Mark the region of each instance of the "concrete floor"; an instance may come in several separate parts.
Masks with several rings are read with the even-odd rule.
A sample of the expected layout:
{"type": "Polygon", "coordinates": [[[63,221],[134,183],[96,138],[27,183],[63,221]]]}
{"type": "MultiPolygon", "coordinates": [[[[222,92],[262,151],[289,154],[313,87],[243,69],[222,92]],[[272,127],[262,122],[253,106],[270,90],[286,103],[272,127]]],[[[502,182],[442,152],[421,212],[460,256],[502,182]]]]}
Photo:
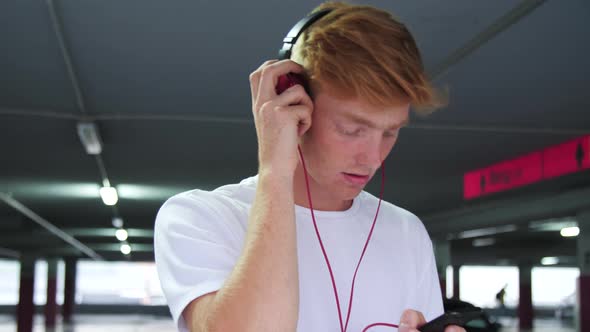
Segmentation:
{"type": "Polygon", "coordinates": [[[534,320],[534,328],[531,330],[520,330],[518,327],[518,320],[513,318],[508,319],[500,319],[499,323],[501,323],[503,327],[499,332],[575,332],[575,328],[573,326],[573,322],[568,322],[555,319],[538,319],[534,320]]]}
{"type": "MultiPolygon", "coordinates": [[[[142,315],[77,315],[75,319],[76,323],[72,326],[65,327],[60,323],[53,332],[102,332],[106,331],[111,332],[176,332],[172,320],[168,318],[142,315]]],[[[519,331],[517,321],[513,319],[503,319],[500,321],[504,327],[500,332],[575,332],[575,329],[569,324],[565,324],[560,321],[551,319],[535,320],[535,328],[532,330],[527,330],[519,331]]],[[[16,332],[16,324],[13,316],[4,315],[0,315],[0,332],[16,332]]],[[[48,332],[43,325],[43,316],[36,316],[33,332],[48,332]]]]}
{"type": "MultiPolygon", "coordinates": [[[[33,332],[47,332],[51,331],[56,332],[123,332],[175,332],[176,330],[172,321],[170,318],[139,315],[75,315],[75,323],[71,326],[65,326],[59,322],[55,330],[46,330],[44,326],[42,316],[36,316],[33,332]]],[[[0,316],[0,332],[16,332],[16,324],[15,319],[11,316],[0,316]]]]}

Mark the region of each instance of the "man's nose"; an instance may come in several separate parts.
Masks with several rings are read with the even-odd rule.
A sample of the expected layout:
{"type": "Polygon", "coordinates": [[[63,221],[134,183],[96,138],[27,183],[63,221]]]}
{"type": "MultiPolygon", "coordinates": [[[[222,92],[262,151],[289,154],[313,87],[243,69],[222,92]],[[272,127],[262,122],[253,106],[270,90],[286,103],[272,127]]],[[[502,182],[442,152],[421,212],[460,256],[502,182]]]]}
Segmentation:
{"type": "Polygon", "coordinates": [[[361,150],[358,155],[357,162],[361,165],[369,167],[373,170],[378,169],[381,165],[383,158],[382,154],[381,143],[379,139],[374,139],[369,141],[361,147],[361,150]]]}

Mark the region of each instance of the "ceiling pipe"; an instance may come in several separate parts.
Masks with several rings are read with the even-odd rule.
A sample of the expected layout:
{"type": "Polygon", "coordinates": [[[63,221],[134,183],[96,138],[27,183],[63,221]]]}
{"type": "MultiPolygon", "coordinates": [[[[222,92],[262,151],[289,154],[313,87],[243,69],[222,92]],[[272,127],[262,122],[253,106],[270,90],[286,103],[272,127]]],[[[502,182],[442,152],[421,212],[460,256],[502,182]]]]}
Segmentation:
{"type": "Polygon", "coordinates": [[[1,200],[18,211],[63,240],[78,250],[95,260],[104,260],[101,256],[93,250],[62,230],[40,216],[6,193],[0,193],[0,200],[1,200]]]}

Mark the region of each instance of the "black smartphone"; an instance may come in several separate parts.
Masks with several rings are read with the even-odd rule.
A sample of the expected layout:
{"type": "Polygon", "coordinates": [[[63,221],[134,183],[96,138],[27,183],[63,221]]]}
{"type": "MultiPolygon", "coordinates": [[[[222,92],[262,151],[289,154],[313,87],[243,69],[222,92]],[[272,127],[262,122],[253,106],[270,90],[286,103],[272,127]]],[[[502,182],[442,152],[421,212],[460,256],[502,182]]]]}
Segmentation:
{"type": "Polygon", "coordinates": [[[470,321],[477,318],[482,317],[483,313],[481,309],[477,308],[463,311],[449,311],[434,319],[418,328],[420,332],[443,332],[446,327],[450,325],[455,325],[463,327],[470,321]]]}

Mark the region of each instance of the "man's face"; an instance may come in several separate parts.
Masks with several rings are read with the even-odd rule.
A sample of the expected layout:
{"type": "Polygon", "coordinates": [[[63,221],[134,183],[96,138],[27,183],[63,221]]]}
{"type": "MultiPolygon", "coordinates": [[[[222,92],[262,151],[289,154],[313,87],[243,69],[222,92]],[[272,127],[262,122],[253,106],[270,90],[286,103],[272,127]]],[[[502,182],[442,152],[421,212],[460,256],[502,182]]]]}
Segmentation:
{"type": "Polygon", "coordinates": [[[327,190],[342,200],[350,200],[357,196],[373,176],[389,153],[396,142],[400,128],[407,124],[409,117],[409,101],[401,98],[397,105],[385,108],[379,108],[357,99],[344,99],[336,97],[327,91],[321,91],[314,97],[314,108],[311,127],[302,138],[301,144],[308,172],[313,180],[323,189],[327,190]]]}

